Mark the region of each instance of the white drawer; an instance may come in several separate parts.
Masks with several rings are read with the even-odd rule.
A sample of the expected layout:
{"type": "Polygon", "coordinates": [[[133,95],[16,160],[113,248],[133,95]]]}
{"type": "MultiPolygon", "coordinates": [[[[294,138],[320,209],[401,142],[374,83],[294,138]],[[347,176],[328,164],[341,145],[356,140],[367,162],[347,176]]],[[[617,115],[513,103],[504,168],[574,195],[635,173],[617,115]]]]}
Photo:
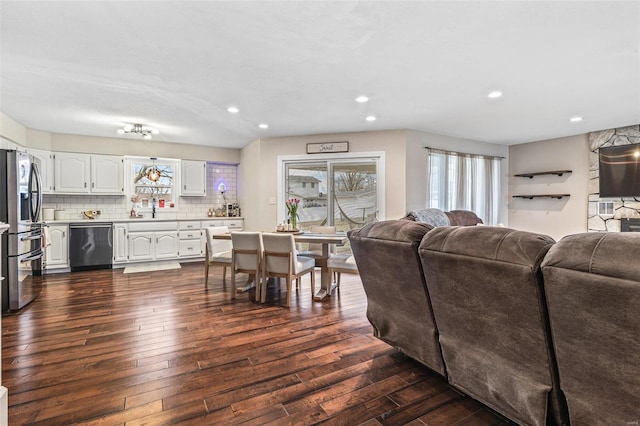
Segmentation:
{"type": "Polygon", "coordinates": [[[218,220],[205,220],[201,222],[201,225],[203,229],[209,227],[217,226],[221,226],[225,225],[225,220],[221,219],[216,219],[218,220]]]}
{"type": "Polygon", "coordinates": [[[182,221],[184,222],[179,222],[179,230],[199,230],[200,228],[200,221],[182,221]]]}
{"type": "Polygon", "coordinates": [[[163,231],[176,231],[178,226],[177,222],[173,221],[167,222],[129,222],[129,231],[132,232],[163,231]]]}
{"type": "Polygon", "coordinates": [[[196,257],[202,255],[201,248],[202,247],[200,239],[193,239],[189,240],[179,240],[179,257],[196,257]]]}
{"type": "Polygon", "coordinates": [[[242,229],[243,227],[243,220],[241,219],[232,220],[234,219],[226,219],[228,220],[224,220],[224,225],[231,229],[242,229]]]}
{"type": "Polygon", "coordinates": [[[201,232],[198,228],[198,230],[188,231],[180,231],[179,234],[179,239],[181,240],[198,239],[198,241],[201,237],[201,232]]]}

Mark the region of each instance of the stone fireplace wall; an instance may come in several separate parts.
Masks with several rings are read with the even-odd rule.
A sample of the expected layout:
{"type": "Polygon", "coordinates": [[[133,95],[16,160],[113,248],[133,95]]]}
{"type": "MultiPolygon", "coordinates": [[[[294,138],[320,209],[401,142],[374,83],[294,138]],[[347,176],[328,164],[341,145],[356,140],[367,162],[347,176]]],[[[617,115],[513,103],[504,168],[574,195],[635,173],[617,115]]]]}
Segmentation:
{"type": "Polygon", "coordinates": [[[624,127],[589,133],[589,181],[588,188],[589,192],[588,203],[588,232],[601,232],[605,231],[620,232],[621,228],[621,218],[640,218],[640,197],[604,198],[599,198],[599,151],[600,147],[616,146],[640,143],[640,125],[624,127]],[[599,215],[599,205],[601,201],[613,202],[613,215],[599,215]]]}

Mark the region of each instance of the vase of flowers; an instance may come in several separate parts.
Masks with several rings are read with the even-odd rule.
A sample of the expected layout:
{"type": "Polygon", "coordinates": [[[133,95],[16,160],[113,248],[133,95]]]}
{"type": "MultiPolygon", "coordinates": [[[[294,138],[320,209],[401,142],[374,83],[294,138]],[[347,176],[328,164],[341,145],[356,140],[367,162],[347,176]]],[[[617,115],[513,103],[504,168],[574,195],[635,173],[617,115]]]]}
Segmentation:
{"type": "Polygon", "coordinates": [[[298,214],[297,212],[300,200],[296,198],[291,198],[286,201],[286,205],[287,211],[289,215],[291,225],[291,229],[294,231],[298,230],[297,226],[298,214]]]}

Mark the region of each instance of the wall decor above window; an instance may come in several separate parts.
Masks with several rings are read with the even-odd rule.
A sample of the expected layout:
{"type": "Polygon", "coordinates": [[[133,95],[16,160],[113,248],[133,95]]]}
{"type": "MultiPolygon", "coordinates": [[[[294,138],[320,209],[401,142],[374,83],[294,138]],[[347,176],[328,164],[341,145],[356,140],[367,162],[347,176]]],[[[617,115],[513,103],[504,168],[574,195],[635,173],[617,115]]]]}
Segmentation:
{"type": "Polygon", "coordinates": [[[307,143],[307,154],[333,153],[349,152],[349,141],[341,141],[339,142],[311,143],[307,143]]]}

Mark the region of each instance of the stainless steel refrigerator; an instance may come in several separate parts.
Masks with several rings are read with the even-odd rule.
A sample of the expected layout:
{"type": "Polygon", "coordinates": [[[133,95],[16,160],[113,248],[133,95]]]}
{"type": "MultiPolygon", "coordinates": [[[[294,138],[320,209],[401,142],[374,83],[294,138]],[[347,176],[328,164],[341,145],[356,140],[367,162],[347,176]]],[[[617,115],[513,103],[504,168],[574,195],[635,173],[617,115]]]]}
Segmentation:
{"type": "Polygon", "coordinates": [[[2,236],[2,270],[6,278],[2,283],[2,312],[19,310],[37,297],[42,287],[42,228],[39,220],[42,203],[41,181],[37,162],[33,157],[25,153],[13,150],[0,150],[0,221],[9,224],[9,229],[2,236]]]}

